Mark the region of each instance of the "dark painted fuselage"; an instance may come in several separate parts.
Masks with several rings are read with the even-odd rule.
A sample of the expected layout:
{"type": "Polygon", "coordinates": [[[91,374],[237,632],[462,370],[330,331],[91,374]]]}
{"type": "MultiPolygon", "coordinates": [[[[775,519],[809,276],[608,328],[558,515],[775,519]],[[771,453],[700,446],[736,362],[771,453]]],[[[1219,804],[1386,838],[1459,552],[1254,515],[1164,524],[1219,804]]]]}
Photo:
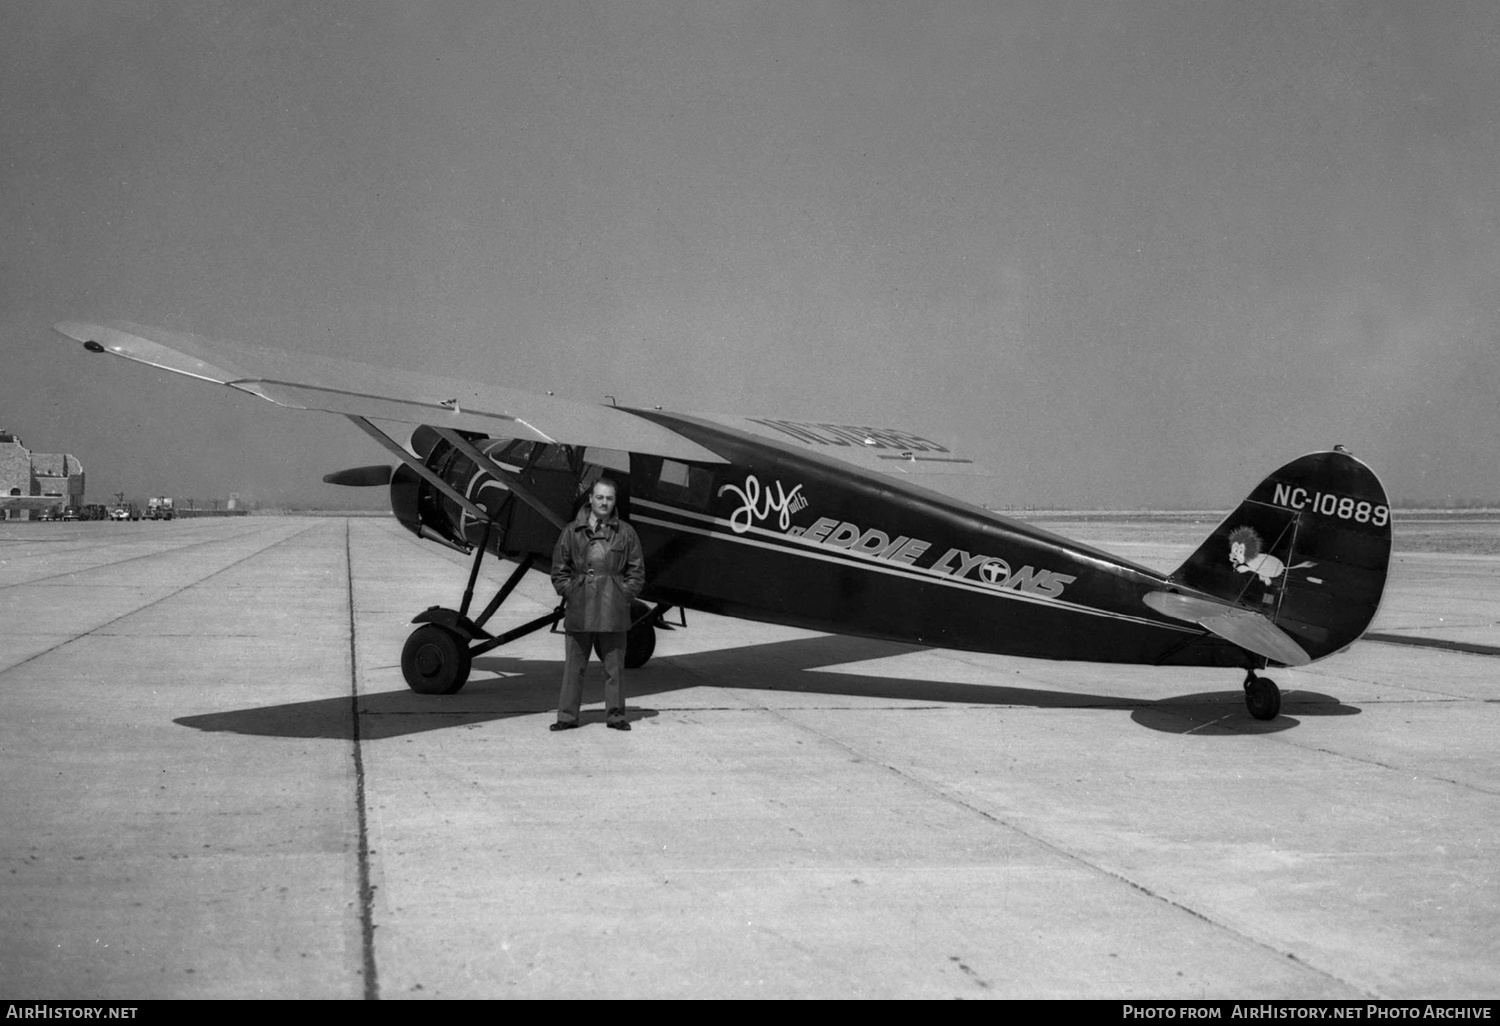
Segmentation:
{"type": "MultiPolygon", "coordinates": [[[[1141,596],[1169,585],[1162,574],[901,480],[688,416],[635,410],[719,454],[726,464],[686,464],[644,454],[616,454],[615,469],[587,463],[580,451],[491,439],[480,447],[546,497],[557,515],[567,518],[577,509],[576,496],[603,472],[621,480],[621,510],[642,537],[648,572],[645,600],[807,629],[947,648],[1045,658],[1152,664],[1248,666],[1255,657],[1194,625],[1162,617],[1144,604],[1141,596]]],[[[404,524],[427,537],[478,545],[483,527],[449,501],[399,471],[392,502],[404,524]]],[[[549,556],[557,530],[525,506],[510,500],[488,542],[496,554],[549,556]]],[[[507,491],[460,453],[423,444],[418,451],[450,483],[487,509],[507,491]]]]}
{"type": "Polygon", "coordinates": [[[902,481],[685,416],[642,413],[727,458],[729,465],[683,468],[650,456],[631,459],[631,517],[646,550],[649,598],[695,609],[823,631],[973,651],[1106,662],[1246,666],[1251,656],[1193,625],[1159,617],[1140,598],[1168,583],[1156,572],[902,481]]]}

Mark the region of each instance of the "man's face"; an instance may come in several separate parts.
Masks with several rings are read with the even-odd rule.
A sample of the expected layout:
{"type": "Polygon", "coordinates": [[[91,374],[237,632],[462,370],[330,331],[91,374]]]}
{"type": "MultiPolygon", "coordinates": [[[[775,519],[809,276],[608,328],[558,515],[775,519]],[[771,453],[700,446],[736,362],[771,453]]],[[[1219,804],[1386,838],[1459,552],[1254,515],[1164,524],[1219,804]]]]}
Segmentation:
{"type": "Polygon", "coordinates": [[[614,508],[616,500],[615,490],[607,484],[596,484],[592,490],[590,500],[592,512],[596,518],[605,519],[610,515],[614,508]]]}

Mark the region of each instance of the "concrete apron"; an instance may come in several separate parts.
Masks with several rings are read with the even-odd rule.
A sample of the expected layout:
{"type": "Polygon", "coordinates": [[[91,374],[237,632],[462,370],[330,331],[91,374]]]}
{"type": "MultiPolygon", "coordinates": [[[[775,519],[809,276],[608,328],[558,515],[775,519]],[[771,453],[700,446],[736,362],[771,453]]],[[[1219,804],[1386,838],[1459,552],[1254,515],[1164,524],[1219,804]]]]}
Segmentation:
{"type": "MultiPolygon", "coordinates": [[[[1234,672],[1046,663],[910,649],[689,614],[690,630],[661,633],[654,661],[627,676],[635,731],[604,730],[597,665],[591,668],[584,729],[552,735],[562,643],[544,632],[482,658],[459,696],[418,697],[400,682],[399,650],[417,610],[458,600],[466,561],[413,540],[391,521],[250,519],[171,534],[98,536],[76,550],[12,549],[1,571],[0,862],[0,992],[23,997],[717,996],[1492,997],[1500,813],[1491,658],[1367,643],[1300,672],[1275,674],[1287,694],[1282,718],[1267,725],[1248,719],[1234,672]]],[[[1481,567],[1443,613],[1434,580],[1454,570],[1443,560],[1411,568],[1392,609],[1454,616],[1497,591],[1481,567]]],[[[555,603],[545,578],[531,575],[495,627],[534,617],[555,603]]]]}

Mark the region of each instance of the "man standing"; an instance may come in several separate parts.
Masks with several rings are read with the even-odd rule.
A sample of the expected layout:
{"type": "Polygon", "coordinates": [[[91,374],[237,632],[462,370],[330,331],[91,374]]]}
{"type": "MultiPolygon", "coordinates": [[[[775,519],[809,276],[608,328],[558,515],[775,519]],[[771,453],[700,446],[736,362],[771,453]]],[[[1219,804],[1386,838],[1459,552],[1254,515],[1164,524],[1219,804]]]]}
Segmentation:
{"type": "Polygon", "coordinates": [[[566,599],[565,627],[565,664],[557,720],[550,729],[556,731],[578,727],[583,675],[591,647],[597,644],[605,670],[605,698],[607,727],[630,731],[621,683],[631,603],[643,589],[645,577],[642,549],[636,531],[616,515],[617,487],[611,479],[602,477],[593,484],[588,503],[560,535],[553,554],[551,577],[555,591],[566,599]]]}

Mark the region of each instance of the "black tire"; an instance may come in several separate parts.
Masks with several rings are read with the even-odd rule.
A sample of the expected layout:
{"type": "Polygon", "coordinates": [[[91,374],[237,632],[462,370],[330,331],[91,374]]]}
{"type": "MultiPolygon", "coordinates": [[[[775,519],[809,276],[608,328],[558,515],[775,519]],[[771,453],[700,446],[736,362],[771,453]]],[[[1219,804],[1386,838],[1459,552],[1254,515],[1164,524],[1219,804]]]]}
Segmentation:
{"type": "MultiPolygon", "coordinates": [[[[634,669],[641,667],[651,658],[656,644],[655,629],[648,621],[627,632],[626,649],[623,664],[625,668],[634,669]]],[[[602,661],[604,656],[596,637],[593,647],[594,656],[602,661]]]]}
{"type": "Polygon", "coordinates": [[[1256,677],[1246,684],[1245,691],[1246,702],[1248,710],[1255,719],[1266,721],[1273,720],[1278,716],[1281,705],[1281,694],[1275,683],[1268,678],[1256,677]]]}
{"type": "Polygon", "coordinates": [[[457,693],[466,683],[471,667],[471,661],[466,642],[451,630],[432,624],[424,624],[411,633],[404,646],[401,661],[403,675],[409,687],[418,694],[445,695],[457,693]]]}
{"type": "MultiPolygon", "coordinates": [[[[636,669],[646,664],[654,653],[656,638],[655,628],[649,619],[639,623],[627,632],[626,649],[623,664],[626,669],[636,669]]],[[[649,612],[652,608],[644,602],[637,601],[632,603],[630,614],[633,622],[649,612]]],[[[593,647],[594,655],[602,661],[603,655],[596,637],[593,647]]]]}
{"type": "Polygon", "coordinates": [[[654,653],[656,641],[656,631],[651,621],[647,619],[628,632],[624,662],[626,668],[635,669],[645,665],[654,653]]]}

